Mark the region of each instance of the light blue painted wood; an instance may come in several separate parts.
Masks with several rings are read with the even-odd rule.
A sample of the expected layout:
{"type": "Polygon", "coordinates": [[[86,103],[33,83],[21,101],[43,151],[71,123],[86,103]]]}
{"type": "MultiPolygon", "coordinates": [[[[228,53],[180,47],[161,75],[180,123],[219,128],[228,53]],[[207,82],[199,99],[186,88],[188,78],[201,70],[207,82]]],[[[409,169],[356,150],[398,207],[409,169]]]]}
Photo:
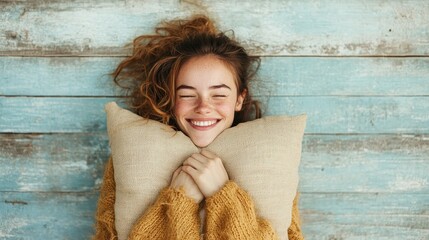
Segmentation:
{"type": "Polygon", "coordinates": [[[378,134],[376,135],[345,135],[305,135],[303,145],[303,151],[300,169],[300,192],[310,193],[319,192],[342,193],[346,192],[361,193],[402,193],[406,192],[421,193],[429,193],[429,179],[428,175],[429,163],[429,136],[385,135],[378,134]]]}
{"type": "Polygon", "coordinates": [[[429,58],[349,58],[291,57],[285,58],[273,57],[271,58],[263,58],[260,75],[262,88],[261,95],[280,96],[327,96],[331,95],[336,96],[398,96],[429,95],[429,58]]]}
{"type": "MultiPolygon", "coordinates": [[[[421,134],[429,132],[429,104],[428,97],[313,97],[272,97],[268,99],[262,99],[268,108],[267,115],[295,115],[303,113],[308,113],[307,133],[410,133],[421,134]]],[[[15,97],[0,97],[0,132],[87,132],[105,131],[105,119],[104,104],[110,101],[119,100],[112,98],[75,98],[63,97],[59,98],[15,97]]]]}
{"type": "MultiPolygon", "coordinates": [[[[307,96],[311,95],[324,96],[328,95],[343,96],[351,95],[368,96],[399,96],[429,95],[429,59],[425,58],[319,58],[297,57],[291,58],[263,57],[258,81],[253,84],[254,94],[259,95],[284,96],[307,96]]],[[[24,57],[2,57],[0,61],[0,69],[3,69],[0,79],[0,95],[55,96],[117,96],[121,94],[114,85],[108,73],[112,72],[122,58],[76,57],[48,57],[44,58],[24,57]]]]}
{"type": "Polygon", "coordinates": [[[119,62],[120,58],[75,58],[53,57],[46,58],[24,57],[2,57],[0,60],[0,68],[3,72],[0,76],[0,95],[39,96],[118,96],[119,92],[115,91],[115,87],[109,73],[113,71],[115,67],[119,62]]]}
{"type": "Polygon", "coordinates": [[[325,97],[272,97],[266,103],[269,107],[267,113],[269,115],[283,114],[294,115],[304,112],[308,114],[308,118],[306,130],[307,133],[357,133],[361,134],[370,133],[427,133],[429,126],[429,112],[427,111],[429,102],[427,97],[325,97]]]}
{"type": "Polygon", "coordinates": [[[0,181],[0,191],[21,191],[25,192],[29,191],[50,192],[79,192],[92,190],[96,190],[102,181],[104,169],[104,164],[108,158],[109,154],[108,140],[106,133],[82,133],[78,134],[0,134],[0,181]]]}
{"type": "Polygon", "coordinates": [[[428,195],[424,194],[326,194],[311,193],[301,195],[300,205],[302,209],[302,226],[306,239],[408,239],[412,240],[419,239],[426,239],[429,235],[429,230],[427,227],[429,223],[429,218],[427,214],[429,208],[428,195]]]}
{"type": "Polygon", "coordinates": [[[1,132],[22,132],[26,133],[49,132],[94,132],[106,130],[104,104],[117,99],[109,98],[28,98],[24,97],[0,98],[0,126],[1,132]],[[22,124],[24,126],[17,127],[22,124]]]}
{"type": "Polygon", "coordinates": [[[94,211],[98,194],[92,193],[56,193],[52,192],[42,193],[8,192],[0,192],[0,211],[2,220],[0,222],[0,239],[7,239],[89,239],[93,231],[94,211]]]}
{"type": "Polygon", "coordinates": [[[385,1],[381,0],[365,1],[328,1],[324,0],[308,1],[172,1],[165,0],[159,1],[150,0],[140,1],[96,1],[88,4],[84,0],[69,2],[46,2],[42,1],[2,2],[0,27],[1,31],[0,55],[120,55],[128,54],[122,47],[137,35],[152,32],[153,27],[162,19],[188,16],[193,13],[205,13],[210,15],[218,22],[222,30],[233,29],[238,39],[255,54],[272,55],[374,55],[382,56],[389,55],[429,55],[429,32],[427,17],[429,13],[429,2],[420,0],[400,1],[385,1]]]}
{"type": "MultiPolygon", "coordinates": [[[[410,227],[415,224],[408,223],[393,219],[384,219],[382,222],[381,219],[371,219],[371,217],[379,217],[393,215],[399,215],[410,216],[422,214],[421,220],[428,219],[427,212],[429,208],[429,202],[425,201],[429,197],[429,193],[418,194],[384,193],[300,193],[300,204],[304,210],[302,211],[311,214],[317,215],[323,212],[333,215],[337,214],[342,215],[356,215],[356,220],[365,215],[367,216],[361,222],[368,221],[368,224],[372,224],[382,225],[391,222],[395,222],[403,227],[410,227]],[[379,207],[383,205],[387,206],[383,210],[379,207]]],[[[425,222],[421,221],[418,227],[424,227],[425,222]]],[[[318,223],[322,224],[323,219],[319,219],[318,223]]],[[[342,222],[336,222],[339,224],[342,222]]]]}

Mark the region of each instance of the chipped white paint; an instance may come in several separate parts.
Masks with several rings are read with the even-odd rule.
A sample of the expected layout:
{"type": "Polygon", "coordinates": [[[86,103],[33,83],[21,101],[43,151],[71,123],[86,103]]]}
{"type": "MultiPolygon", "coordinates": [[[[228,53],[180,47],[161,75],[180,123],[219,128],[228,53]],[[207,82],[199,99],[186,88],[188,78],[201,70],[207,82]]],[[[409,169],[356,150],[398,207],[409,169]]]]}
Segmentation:
{"type": "MultiPolygon", "coordinates": [[[[390,182],[389,183],[389,190],[393,192],[409,191],[414,190],[414,191],[422,189],[427,187],[428,186],[429,178],[429,174],[427,178],[418,178],[410,176],[411,177],[406,178],[402,176],[397,178],[390,182]]],[[[403,170],[406,171],[406,169],[403,170]]]]}
{"type": "Polygon", "coordinates": [[[89,166],[88,168],[87,162],[82,160],[76,159],[76,161],[74,162],[66,162],[66,163],[61,165],[61,168],[64,168],[64,170],[70,170],[74,169],[80,171],[84,171],[88,170],[89,166]]]}
{"type": "Polygon", "coordinates": [[[8,13],[0,20],[0,27],[7,38],[0,39],[0,46],[4,46],[0,51],[7,55],[14,54],[19,55],[22,50],[38,54],[45,53],[59,55],[81,54],[90,55],[122,55],[126,54],[122,47],[137,35],[150,32],[153,26],[162,19],[183,17],[195,13],[206,13],[212,16],[223,30],[233,29],[238,39],[246,45],[254,53],[264,55],[384,55],[412,55],[429,54],[429,47],[426,16],[429,8],[428,1],[390,1],[387,5],[383,0],[371,1],[295,1],[291,2],[279,1],[252,1],[250,5],[245,1],[214,1],[210,0],[192,1],[144,0],[146,1],[99,1],[89,4],[83,1],[67,2],[42,2],[44,1],[7,3],[4,11],[8,13]]]}
{"type": "Polygon", "coordinates": [[[18,229],[22,228],[28,225],[30,221],[29,219],[16,217],[8,218],[6,218],[2,213],[2,219],[0,222],[0,238],[6,238],[4,239],[11,238],[12,238],[16,235],[12,233],[18,229]]]}

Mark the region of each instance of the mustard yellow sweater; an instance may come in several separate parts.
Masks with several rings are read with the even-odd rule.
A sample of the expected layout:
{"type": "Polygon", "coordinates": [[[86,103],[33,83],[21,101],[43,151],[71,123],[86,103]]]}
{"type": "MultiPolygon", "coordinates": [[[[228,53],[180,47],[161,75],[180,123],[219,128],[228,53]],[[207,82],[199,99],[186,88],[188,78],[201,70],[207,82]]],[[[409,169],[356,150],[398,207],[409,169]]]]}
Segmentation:
{"type": "MultiPolygon", "coordinates": [[[[156,201],[135,223],[128,239],[149,239],[153,240],[160,239],[214,240],[235,239],[278,239],[269,222],[256,216],[253,202],[248,194],[230,180],[220,191],[205,200],[206,217],[204,226],[205,234],[200,236],[200,229],[199,204],[195,203],[191,198],[187,197],[183,191],[167,187],[161,191],[156,201]]],[[[92,239],[117,239],[114,220],[115,186],[112,158],[107,163],[96,214],[96,232],[92,239]]],[[[301,233],[297,203],[297,198],[295,198],[293,208],[291,225],[288,230],[288,236],[290,240],[300,240],[304,239],[301,233]]]]}

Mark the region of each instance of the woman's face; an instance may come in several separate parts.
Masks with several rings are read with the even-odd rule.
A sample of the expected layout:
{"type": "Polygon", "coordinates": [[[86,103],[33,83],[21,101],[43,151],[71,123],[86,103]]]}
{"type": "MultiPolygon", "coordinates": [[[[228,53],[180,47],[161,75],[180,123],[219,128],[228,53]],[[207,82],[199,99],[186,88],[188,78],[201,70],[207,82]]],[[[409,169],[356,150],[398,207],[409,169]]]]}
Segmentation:
{"type": "Polygon", "coordinates": [[[199,57],[195,57],[187,61],[180,69],[176,83],[176,94],[174,112],[178,125],[185,134],[190,137],[194,144],[199,147],[204,147],[208,145],[224,130],[230,127],[233,123],[235,111],[241,110],[244,94],[238,95],[233,73],[225,65],[221,60],[212,55],[206,55],[199,57]]]}

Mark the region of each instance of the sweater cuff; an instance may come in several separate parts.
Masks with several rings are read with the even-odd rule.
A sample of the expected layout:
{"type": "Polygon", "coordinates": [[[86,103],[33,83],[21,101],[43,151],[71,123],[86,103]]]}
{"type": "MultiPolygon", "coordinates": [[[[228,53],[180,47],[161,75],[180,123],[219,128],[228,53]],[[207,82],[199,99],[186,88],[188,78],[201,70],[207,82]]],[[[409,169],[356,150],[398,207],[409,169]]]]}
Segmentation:
{"type": "MultiPolygon", "coordinates": [[[[250,237],[255,235],[255,226],[257,225],[257,221],[252,201],[247,193],[243,190],[233,181],[228,181],[217,193],[206,199],[206,209],[207,217],[206,228],[208,235],[208,239],[227,239],[221,235],[231,235],[235,240],[238,236],[242,237],[238,239],[256,239],[250,237]]],[[[263,240],[267,238],[259,238],[263,240]]]]}
{"type": "Polygon", "coordinates": [[[191,198],[186,195],[184,190],[183,188],[177,189],[176,189],[169,187],[165,187],[160,193],[158,204],[163,205],[165,205],[171,207],[175,209],[180,216],[182,212],[187,214],[192,213],[198,214],[199,204],[197,203],[191,198]]]}
{"type": "Polygon", "coordinates": [[[207,207],[220,204],[224,205],[230,203],[228,202],[233,202],[237,201],[237,196],[240,200],[243,197],[239,197],[243,194],[245,194],[243,190],[240,189],[236,183],[230,180],[220,189],[220,190],[213,195],[207,198],[206,199],[206,203],[207,207]]]}
{"type": "Polygon", "coordinates": [[[168,187],[161,190],[155,203],[151,206],[134,226],[130,235],[129,239],[170,239],[168,234],[178,234],[178,239],[190,239],[183,236],[189,236],[194,235],[194,231],[198,234],[199,225],[198,220],[198,211],[199,205],[192,199],[186,196],[184,190],[178,190],[168,187]]]}

